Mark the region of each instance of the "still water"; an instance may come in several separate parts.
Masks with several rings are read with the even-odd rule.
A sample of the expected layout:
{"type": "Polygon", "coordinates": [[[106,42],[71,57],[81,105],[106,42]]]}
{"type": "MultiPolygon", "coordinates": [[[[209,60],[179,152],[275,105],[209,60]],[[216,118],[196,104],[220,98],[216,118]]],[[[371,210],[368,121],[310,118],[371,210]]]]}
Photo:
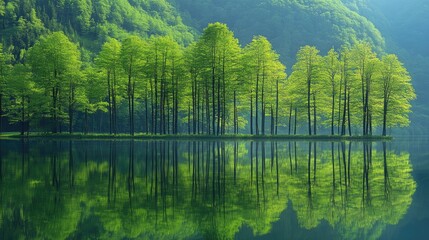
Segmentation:
{"type": "Polygon", "coordinates": [[[425,140],[398,140],[386,143],[348,142],[223,141],[107,141],[1,140],[0,148],[0,239],[381,239],[424,239],[429,221],[427,202],[429,195],[429,151],[425,140]]]}

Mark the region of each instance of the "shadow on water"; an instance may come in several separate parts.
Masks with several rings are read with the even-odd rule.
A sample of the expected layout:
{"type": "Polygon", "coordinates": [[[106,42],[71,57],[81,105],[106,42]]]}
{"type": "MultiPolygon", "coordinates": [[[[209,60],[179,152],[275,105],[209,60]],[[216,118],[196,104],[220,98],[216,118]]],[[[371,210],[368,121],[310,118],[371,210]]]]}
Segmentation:
{"type": "Polygon", "coordinates": [[[196,238],[218,239],[270,237],[275,238],[296,237],[300,234],[320,231],[329,232],[330,237],[341,239],[362,239],[379,237],[387,226],[397,224],[410,206],[416,185],[411,174],[412,169],[408,152],[397,153],[385,143],[250,141],[127,141],[28,141],[0,141],[0,178],[1,224],[0,235],[2,239],[35,238],[57,239],[98,238],[130,239],[135,238],[177,239],[196,238]],[[274,225],[288,222],[283,216],[292,216],[298,227],[276,236],[274,225]]]}

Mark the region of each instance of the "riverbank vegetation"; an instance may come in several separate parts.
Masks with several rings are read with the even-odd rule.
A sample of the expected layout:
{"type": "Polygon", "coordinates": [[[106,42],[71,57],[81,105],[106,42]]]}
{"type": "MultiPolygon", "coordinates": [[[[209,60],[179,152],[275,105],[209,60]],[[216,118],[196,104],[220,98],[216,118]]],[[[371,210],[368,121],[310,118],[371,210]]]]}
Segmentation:
{"type": "Polygon", "coordinates": [[[409,74],[395,55],[376,56],[369,43],[361,42],[337,50],[332,48],[324,57],[314,46],[304,46],[299,50],[290,76],[286,77],[286,67],[279,61],[279,56],[265,37],[257,36],[243,48],[225,24],[215,23],[208,25],[198,40],[185,47],[169,36],[153,36],[146,38],[132,36],[120,41],[111,37],[104,43],[98,55],[93,60],[83,61],[78,47],[63,32],[55,32],[41,36],[20,61],[13,64],[7,51],[1,50],[1,68],[0,111],[2,121],[18,125],[22,134],[27,131],[75,132],[107,132],[111,134],[126,133],[133,135],[140,132],[148,134],[204,134],[219,135],[244,133],[254,135],[300,134],[317,135],[320,131],[334,135],[374,135],[377,128],[385,136],[389,127],[405,126],[409,124],[410,101],[415,97],[409,74]]]}

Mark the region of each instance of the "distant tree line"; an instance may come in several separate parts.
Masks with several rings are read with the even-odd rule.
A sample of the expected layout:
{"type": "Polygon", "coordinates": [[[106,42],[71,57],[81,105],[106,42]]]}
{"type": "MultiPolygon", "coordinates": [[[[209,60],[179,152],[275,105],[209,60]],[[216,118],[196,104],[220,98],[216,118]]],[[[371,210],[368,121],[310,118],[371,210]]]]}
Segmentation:
{"type": "Polygon", "coordinates": [[[286,69],[268,40],[262,36],[256,36],[244,49],[225,24],[215,23],[207,26],[198,40],[185,48],[168,36],[155,36],[145,39],[135,36],[128,37],[122,41],[111,38],[106,41],[95,60],[82,62],[78,46],[70,41],[62,32],[55,32],[39,38],[18,63],[11,65],[11,55],[0,47],[0,128],[12,124],[20,125],[21,135],[28,131],[75,132],[108,132],[112,134],[127,132],[132,135],[138,132],[150,134],[201,134],[222,135],[227,133],[274,134],[296,134],[300,130],[313,136],[328,128],[332,135],[372,134],[378,126],[386,136],[388,127],[405,126],[409,124],[410,101],[415,97],[409,74],[395,55],[384,55],[381,59],[373,52],[369,43],[359,42],[351,46],[344,46],[339,52],[332,48],[325,56],[321,56],[315,47],[305,46],[299,50],[290,76],[286,77],[286,69]]]}

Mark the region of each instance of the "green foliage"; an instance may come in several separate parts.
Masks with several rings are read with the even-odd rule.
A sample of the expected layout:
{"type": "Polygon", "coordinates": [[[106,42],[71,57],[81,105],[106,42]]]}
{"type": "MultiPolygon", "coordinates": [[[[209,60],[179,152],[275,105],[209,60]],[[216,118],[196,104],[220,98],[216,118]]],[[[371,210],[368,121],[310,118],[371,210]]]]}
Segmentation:
{"type": "Polygon", "coordinates": [[[351,44],[359,40],[369,41],[380,53],[384,47],[384,40],[380,33],[370,21],[345,6],[341,1],[331,0],[313,0],[309,1],[297,0],[265,0],[261,1],[247,0],[225,1],[203,0],[198,1],[184,0],[175,0],[187,22],[198,29],[202,29],[208,23],[219,21],[223,22],[231,26],[237,37],[244,43],[250,42],[255,35],[262,35],[267,37],[272,43],[277,52],[281,54],[284,63],[292,64],[294,61],[293,57],[301,46],[308,45],[316,46],[324,53],[334,46],[338,49],[344,44],[351,44]]]}
{"type": "Polygon", "coordinates": [[[172,36],[176,40],[182,44],[189,44],[194,38],[194,32],[182,22],[180,15],[172,5],[167,0],[137,0],[133,1],[121,0],[116,1],[104,0],[79,0],[73,1],[67,0],[58,2],[51,0],[47,1],[15,0],[7,1],[7,5],[4,0],[0,1],[0,38],[5,45],[14,47],[13,54],[17,60],[20,55],[21,50],[30,48],[41,35],[53,31],[62,31],[82,47],[94,52],[98,51],[103,42],[110,37],[124,39],[132,35],[137,35],[145,37],[155,34],[172,36]]]}
{"type": "Polygon", "coordinates": [[[341,239],[376,238],[390,225],[397,224],[409,210],[417,185],[413,178],[409,152],[400,153],[381,147],[379,143],[361,143],[297,142],[293,143],[252,141],[245,142],[189,141],[50,141],[23,141],[2,141],[2,167],[4,174],[1,181],[0,216],[0,227],[3,237],[10,239],[29,238],[57,239],[76,238],[94,238],[98,239],[125,238],[130,239],[146,237],[156,239],[177,239],[209,237],[233,239],[243,226],[251,229],[255,237],[269,233],[284,211],[294,211],[300,227],[309,230],[322,226],[325,221],[341,239]],[[14,163],[19,159],[23,160],[23,167],[14,163]],[[364,151],[364,145],[374,150],[368,152],[364,151]]]}
{"type": "Polygon", "coordinates": [[[53,131],[56,133],[60,118],[65,118],[65,108],[62,108],[62,105],[68,106],[69,117],[69,121],[72,120],[70,111],[73,111],[76,99],[75,99],[76,89],[80,86],[78,81],[82,80],[80,54],[76,45],[71,42],[62,32],[56,32],[43,37],[29,50],[28,60],[32,68],[34,80],[38,86],[43,89],[46,99],[45,104],[38,109],[40,115],[49,115],[54,125],[53,131]],[[49,101],[49,96],[52,100],[49,101]]]}

